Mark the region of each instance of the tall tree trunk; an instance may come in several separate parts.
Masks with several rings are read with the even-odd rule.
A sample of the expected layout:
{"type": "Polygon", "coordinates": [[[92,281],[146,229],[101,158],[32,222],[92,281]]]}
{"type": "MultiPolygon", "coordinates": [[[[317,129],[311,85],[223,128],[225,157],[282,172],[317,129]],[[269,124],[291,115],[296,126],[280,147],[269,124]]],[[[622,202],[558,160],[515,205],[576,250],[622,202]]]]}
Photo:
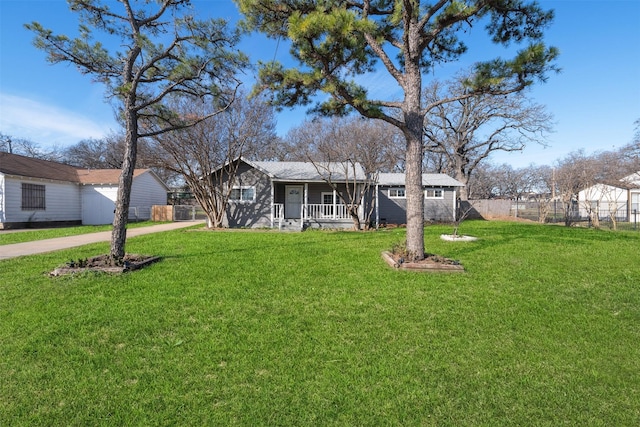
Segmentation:
{"type": "Polygon", "coordinates": [[[455,171],[455,179],[464,184],[464,186],[459,188],[459,193],[458,195],[461,201],[468,201],[468,185],[469,177],[464,174],[461,169],[459,169],[455,171]]]}
{"type": "Polygon", "coordinates": [[[422,167],[423,149],[422,138],[423,116],[418,112],[405,113],[405,120],[406,128],[405,132],[406,144],[406,170],[405,185],[407,205],[407,228],[406,245],[409,257],[415,260],[424,260],[424,194],[422,184],[422,167]]]}
{"type": "Polygon", "coordinates": [[[356,207],[350,207],[349,209],[349,213],[353,222],[353,228],[356,232],[357,231],[361,230],[361,222],[358,210],[358,206],[354,206],[356,207]]]}
{"type": "Polygon", "coordinates": [[[110,257],[112,262],[117,264],[121,263],[125,255],[126,229],[129,208],[132,183],[137,154],[137,114],[129,107],[130,103],[125,105],[126,125],[125,152],[119,182],[113,226],[110,251],[110,257]]]}

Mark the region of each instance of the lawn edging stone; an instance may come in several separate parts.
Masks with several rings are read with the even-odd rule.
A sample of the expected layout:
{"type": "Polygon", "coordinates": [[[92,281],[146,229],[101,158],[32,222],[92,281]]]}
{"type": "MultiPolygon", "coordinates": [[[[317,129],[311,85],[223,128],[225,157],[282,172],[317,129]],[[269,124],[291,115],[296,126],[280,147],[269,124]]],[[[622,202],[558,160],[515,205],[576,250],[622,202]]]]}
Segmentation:
{"type": "Polygon", "coordinates": [[[392,253],[388,251],[383,251],[381,255],[384,261],[391,267],[395,269],[428,272],[464,272],[464,267],[459,262],[438,256],[429,254],[425,254],[425,259],[418,262],[407,262],[392,253]]]}

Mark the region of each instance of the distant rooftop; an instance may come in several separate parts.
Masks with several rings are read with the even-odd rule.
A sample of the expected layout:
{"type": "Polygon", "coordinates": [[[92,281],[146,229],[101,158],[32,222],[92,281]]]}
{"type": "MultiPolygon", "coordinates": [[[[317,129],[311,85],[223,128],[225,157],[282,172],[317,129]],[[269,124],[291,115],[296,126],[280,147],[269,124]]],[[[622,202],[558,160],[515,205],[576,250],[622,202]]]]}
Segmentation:
{"type": "MultiPolygon", "coordinates": [[[[422,174],[422,182],[423,186],[438,187],[462,187],[465,185],[446,174],[422,174]]],[[[378,179],[378,184],[385,186],[405,186],[405,173],[380,173],[378,179]]]]}
{"type": "Polygon", "coordinates": [[[323,181],[327,178],[337,181],[343,181],[346,179],[354,179],[354,170],[356,180],[365,180],[366,176],[360,164],[353,165],[349,163],[334,162],[330,163],[326,162],[318,162],[316,166],[310,162],[288,162],[266,161],[247,162],[266,173],[273,179],[277,180],[298,181],[323,181]]]}

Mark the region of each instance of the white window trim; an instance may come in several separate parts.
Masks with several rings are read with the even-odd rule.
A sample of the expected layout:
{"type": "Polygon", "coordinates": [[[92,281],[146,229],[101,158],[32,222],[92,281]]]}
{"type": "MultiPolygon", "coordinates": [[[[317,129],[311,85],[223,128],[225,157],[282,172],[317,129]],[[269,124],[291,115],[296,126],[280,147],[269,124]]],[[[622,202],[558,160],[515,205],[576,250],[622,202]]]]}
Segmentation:
{"type": "Polygon", "coordinates": [[[322,192],[321,194],[321,198],[322,204],[327,205],[331,205],[335,204],[335,196],[334,192],[322,192]],[[332,201],[331,203],[325,203],[325,196],[330,196],[332,201]]]}
{"type": "Polygon", "coordinates": [[[406,199],[406,189],[403,187],[390,187],[388,190],[388,197],[391,199],[406,199]],[[399,191],[397,190],[402,190],[404,194],[403,196],[398,196],[396,195],[394,196],[391,194],[392,190],[399,191]]]}
{"type": "Polygon", "coordinates": [[[231,190],[240,190],[240,199],[235,199],[231,198],[231,194],[229,197],[229,202],[232,203],[255,203],[256,197],[256,187],[254,186],[233,186],[231,190]],[[249,200],[243,200],[242,198],[242,194],[243,190],[247,190],[248,189],[253,189],[253,198],[249,200]]]}
{"type": "Polygon", "coordinates": [[[335,190],[331,192],[321,192],[321,203],[323,207],[320,216],[323,218],[332,218],[335,216],[337,197],[335,190]],[[332,203],[325,203],[325,196],[330,196],[332,203]],[[326,210],[327,207],[330,207],[330,210],[326,210]]]}
{"type": "Polygon", "coordinates": [[[439,200],[444,199],[444,189],[440,188],[428,188],[424,190],[424,195],[425,199],[434,199],[439,200]],[[440,196],[428,196],[428,191],[433,191],[435,195],[436,190],[437,191],[440,191],[440,196]]]}

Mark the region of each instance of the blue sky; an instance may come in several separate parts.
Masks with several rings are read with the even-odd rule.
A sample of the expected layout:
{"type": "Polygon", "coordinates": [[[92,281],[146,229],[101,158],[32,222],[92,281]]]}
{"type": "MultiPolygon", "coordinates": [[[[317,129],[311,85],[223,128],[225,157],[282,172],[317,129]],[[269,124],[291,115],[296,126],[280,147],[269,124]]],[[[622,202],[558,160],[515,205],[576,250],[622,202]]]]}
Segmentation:
{"type": "MultiPolygon", "coordinates": [[[[530,145],[521,153],[495,155],[490,159],[496,163],[508,163],[515,167],[523,167],[530,164],[549,165],[573,151],[584,148],[587,153],[618,148],[630,143],[634,132],[634,121],[640,118],[640,0],[539,0],[541,6],[555,10],[556,16],[553,26],[545,32],[545,43],[558,47],[561,53],[558,63],[563,73],[551,76],[546,84],[537,85],[529,91],[529,96],[554,116],[555,132],[548,137],[549,148],[530,145]]],[[[50,65],[45,60],[45,54],[32,46],[33,35],[22,25],[35,20],[57,33],[73,35],[77,28],[77,16],[69,12],[65,0],[0,0],[0,132],[19,138],[28,138],[44,147],[53,146],[64,147],[90,137],[99,138],[117,128],[111,107],[104,99],[104,88],[69,65],[50,65]]],[[[289,52],[285,46],[255,35],[242,41],[241,49],[248,53],[253,61],[277,59],[287,61],[289,52]]],[[[487,43],[473,41],[468,54],[459,63],[434,69],[429,78],[447,78],[451,73],[469,66],[476,60],[493,58],[499,51],[487,43]]],[[[197,12],[204,17],[220,17],[237,21],[238,14],[232,0],[195,0],[194,4],[197,12]]],[[[305,107],[294,110],[286,110],[278,115],[278,132],[282,135],[305,119],[305,107]]],[[[367,82],[376,84],[375,93],[387,96],[399,96],[399,91],[382,71],[367,77],[367,82]]],[[[480,27],[474,30],[480,40],[486,39],[480,27]]]]}

